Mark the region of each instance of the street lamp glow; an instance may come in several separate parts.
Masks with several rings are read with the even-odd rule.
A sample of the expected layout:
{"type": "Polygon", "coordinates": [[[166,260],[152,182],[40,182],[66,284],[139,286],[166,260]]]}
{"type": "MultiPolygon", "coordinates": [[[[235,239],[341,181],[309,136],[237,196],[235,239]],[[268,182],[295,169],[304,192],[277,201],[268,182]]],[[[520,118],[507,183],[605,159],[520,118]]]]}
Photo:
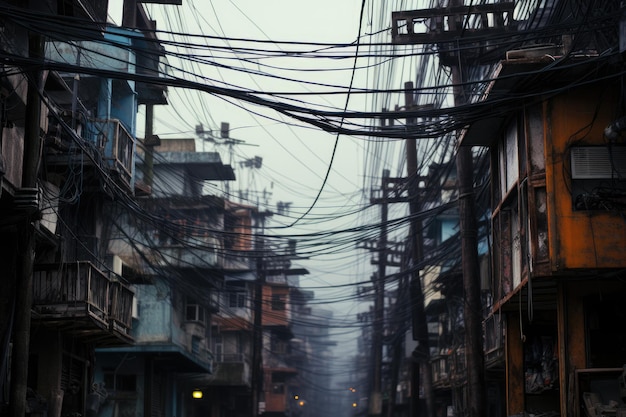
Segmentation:
{"type": "Polygon", "coordinates": [[[192,397],[195,399],[202,399],[203,397],[203,392],[200,390],[194,390],[192,393],[192,397]]]}

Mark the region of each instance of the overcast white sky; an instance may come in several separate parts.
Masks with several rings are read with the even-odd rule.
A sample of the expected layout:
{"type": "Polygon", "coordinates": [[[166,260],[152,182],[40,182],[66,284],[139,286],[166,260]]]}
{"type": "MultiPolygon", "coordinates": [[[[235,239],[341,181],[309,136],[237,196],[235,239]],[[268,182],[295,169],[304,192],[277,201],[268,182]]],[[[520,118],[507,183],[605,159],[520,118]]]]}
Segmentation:
{"type": "MultiPolygon", "coordinates": [[[[278,201],[291,203],[290,217],[275,216],[270,225],[277,226],[290,224],[307,211],[322,186],[335,144],[336,136],[310,127],[265,109],[200,93],[170,90],[170,105],[156,109],[155,133],[162,138],[195,137],[195,125],[202,123],[205,130],[217,131],[222,121],[230,124],[230,137],[245,142],[233,148],[233,164],[238,180],[230,186],[231,193],[241,189],[257,192],[248,194],[251,202],[275,212],[278,201]],[[240,162],[256,156],[262,156],[263,166],[259,170],[240,167],[240,162]]],[[[183,6],[146,5],[160,30],[219,37],[298,42],[341,43],[356,42],[358,34],[361,0],[319,0],[313,1],[277,0],[233,0],[197,1],[183,0],[183,6]]],[[[340,136],[331,172],[316,206],[306,218],[282,233],[307,233],[348,228],[377,221],[378,209],[371,209],[364,214],[346,216],[350,212],[369,201],[371,183],[377,184],[383,168],[390,168],[392,175],[400,175],[401,165],[396,164],[404,144],[383,144],[362,138],[340,136]],[[330,222],[317,219],[336,218],[330,222]],[[365,174],[377,178],[364,178],[365,174]]],[[[233,58],[245,56],[212,50],[216,62],[234,67],[260,71],[287,78],[344,86],[350,86],[352,59],[307,59],[291,57],[266,59],[244,63],[233,58]],[[325,71],[304,71],[322,67],[325,71]]],[[[354,249],[354,242],[343,246],[339,253],[317,258],[299,265],[310,269],[311,275],[303,278],[301,285],[313,288],[368,280],[375,268],[370,263],[371,255],[354,249]]],[[[259,91],[315,91],[328,90],[319,86],[276,79],[203,65],[185,67],[190,71],[209,77],[218,85],[222,82],[259,91]]],[[[369,1],[362,33],[372,33],[389,26],[391,10],[384,0],[369,1]]],[[[355,87],[371,87],[377,77],[392,83],[388,88],[401,88],[405,79],[394,79],[381,67],[376,70],[358,70],[354,82],[355,87]]],[[[199,43],[206,42],[216,46],[273,49],[313,49],[313,47],[262,44],[189,38],[189,42],[199,43]]],[[[337,311],[335,315],[354,322],[357,310],[366,308],[366,304],[328,303],[337,311]]],[[[306,96],[305,100],[342,109],[346,104],[346,94],[317,97],[306,96]]],[[[379,110],[371,97],[350,96],[349,109],[365,111],[379,110]]],[[[315,289],[316,296],[330,300],[349,297],[355,288],[329,289],[315,289]]],[[[110,0],[110,15],[115,23],[121,22],[122,0],[110,0]]],[[[220,151],[224,162],[230,162],[228,147],[208,144],[206,150],[220,151]]],[[[372,64],[366,59],[361,59],[358,66],[372,64]]],[[[354,52],[353,48],[337,52],[343,54],[354,52]]],[[[138,137],[143,135],[143,127],[139,125],[138,137]]]]}

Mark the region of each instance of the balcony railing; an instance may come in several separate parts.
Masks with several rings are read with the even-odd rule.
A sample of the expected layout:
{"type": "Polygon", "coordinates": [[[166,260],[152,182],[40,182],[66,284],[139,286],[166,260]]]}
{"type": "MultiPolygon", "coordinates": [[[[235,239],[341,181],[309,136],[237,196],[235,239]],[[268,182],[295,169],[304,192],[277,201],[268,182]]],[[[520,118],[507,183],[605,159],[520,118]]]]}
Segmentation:
{"type": "Polygon", "coordinates": [[[229,270],[240,271],[253,270],[256,266],[256,259],[252,256],[246,251],[224,250],[222,256],[224,269],[229,270]]]}
{"type": "Polygon", "coordinates": [[[135,139],[125,128],[119,120],[115,119],[109,119],[105,120],[93,120],[98,133],[97,146],[101,149],[103,158],[109,170],[118,174],[121,180],[125,185],[130,186],[133,174],[134,162],[135,139]]]}
{"type": "Polygon", "coordinates": [[[132,320],[132,291],[120,281],[111,280],[108,276],[88,261],[69,263],[36,265],[33,275],[33,306],[37,318],[51,322],[65,323],[71,320],[73,329],[79,333],[93,335],[97,332],[101,335],[114,335],[123,339],[128,339],[132,320]]]}
{"type": "Polygon", "coordinates": [[[219,260],[215,248],[193,248],[181,246],[176,247],[172,246],[159,246],[158,250],[160,256],[159,263],[163,265],[185,268],[213,268],[219,266],[219,260]]]}
{"type": "Polygon", "coordinates": [[[242,362],[246,362],[249,360],[248,356],[243,353],[232,353],[228,354],[222,353],[220,354],[216,354],[215,357],[215,361],[219,363],[229,363],[242,362]]]}
{"type": "Polygon", "coordinates": [[[71,112],[65,111],[60,118],[69,125],[76,125],[77,132],[84,141],[84,146],[78,154],[75,144],[75,136],[68,133],[52,124],[47,139],[47,143],[56,150],[49,155],[49,165],[63,166],[72,163],[90,164],[93,158],[93,163],[110,174],[125,188],[130,189],[134,174],[134,155],[136,144],[135,138],[130,134],[118,119],[94,119],[86,117],[81,113],[77,113],[74,119],[71,112]],[[82,153],[85,149],[91,154],[90,158],[85,159],[82,153]]]}
{"type": "Polygon", "coordinates": [[[435,387],[442,386],[448,386],[450,382],[450,372],[449,355],[439,355],[431,358],[432,373],[432,377],[433,383],[435,387]]]}
{"type": "Polygon", "coordinates": [[[110,286],[110,298],[111,302],[110,313],[111,327],[113,331],[121,333],[130,337],[130,332],[132,325],[132,316],[133,300],[134,294],[130,287],[119,281],[113,281],[110,286]]]}
{"type": "Polygon", "coordinates": [[[452,385],[465,380],[466,376],[466,364],[465,353],[463,349],[456,349],[439,355],[431,357],[431,362],[433,383],[435,387],[448,387],[452,385]]]}

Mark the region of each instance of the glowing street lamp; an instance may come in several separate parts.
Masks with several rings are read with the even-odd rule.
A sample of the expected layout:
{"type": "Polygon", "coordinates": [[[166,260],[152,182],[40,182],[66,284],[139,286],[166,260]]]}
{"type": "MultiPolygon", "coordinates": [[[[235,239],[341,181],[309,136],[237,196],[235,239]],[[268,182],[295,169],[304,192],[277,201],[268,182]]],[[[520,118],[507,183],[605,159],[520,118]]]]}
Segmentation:
{"type": "Polygon", "coordinates": [[[197,389],[192,392],[192,397],[195,399],[202,399],[203,397],[203,392],[201,390],[197,389]]]}

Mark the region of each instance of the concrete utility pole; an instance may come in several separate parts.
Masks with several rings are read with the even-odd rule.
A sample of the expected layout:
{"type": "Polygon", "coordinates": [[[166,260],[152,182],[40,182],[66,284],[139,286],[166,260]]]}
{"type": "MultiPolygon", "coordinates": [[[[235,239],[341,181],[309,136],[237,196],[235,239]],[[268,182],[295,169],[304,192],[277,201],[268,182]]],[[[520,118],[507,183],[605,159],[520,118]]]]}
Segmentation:
{"type": "Polygon", "coordinates": [[[154,171],[154,147],[160,145],[160,138],[153,134],[154,114],[154,105],[151,103],[146,104],[145,128],[144,143],[143,141],[144,149],[144,165],[143,182],[148,187],[151,194],[153,183],[154,171]]]}
{"type": "MultiPolygon", "coordinates": [[[[432,381],[432,369],[430,364],[429,339],[425,308],[424,295],[421,280],[419,266],[423,259],[422,223],[418,216],[420,212],[419,189],[419,177],[418,169],[416,139],[410,138],[405,140],[407,163],[407,172],[409,207],[409,212],[411,217],[410,228],[412,271],[410,282],[411,305],[413,309],[412,318],[413,339],[418,343],[413,353],[414,361],[412,365],[412,385],[414,389],[411,400],[411,415],[414,416],[418,409],[420,380],[423,386],[426,408],[426,417],[435,417],[434,402],[434,395],[432,381]]],[[[413,82],[405,82],[405,108],[408,110],[414,107],[413,90],[413,82]]],[[[416,121],[412,119],[407,119],[407,125],[415,125],[416,121]]]]}

